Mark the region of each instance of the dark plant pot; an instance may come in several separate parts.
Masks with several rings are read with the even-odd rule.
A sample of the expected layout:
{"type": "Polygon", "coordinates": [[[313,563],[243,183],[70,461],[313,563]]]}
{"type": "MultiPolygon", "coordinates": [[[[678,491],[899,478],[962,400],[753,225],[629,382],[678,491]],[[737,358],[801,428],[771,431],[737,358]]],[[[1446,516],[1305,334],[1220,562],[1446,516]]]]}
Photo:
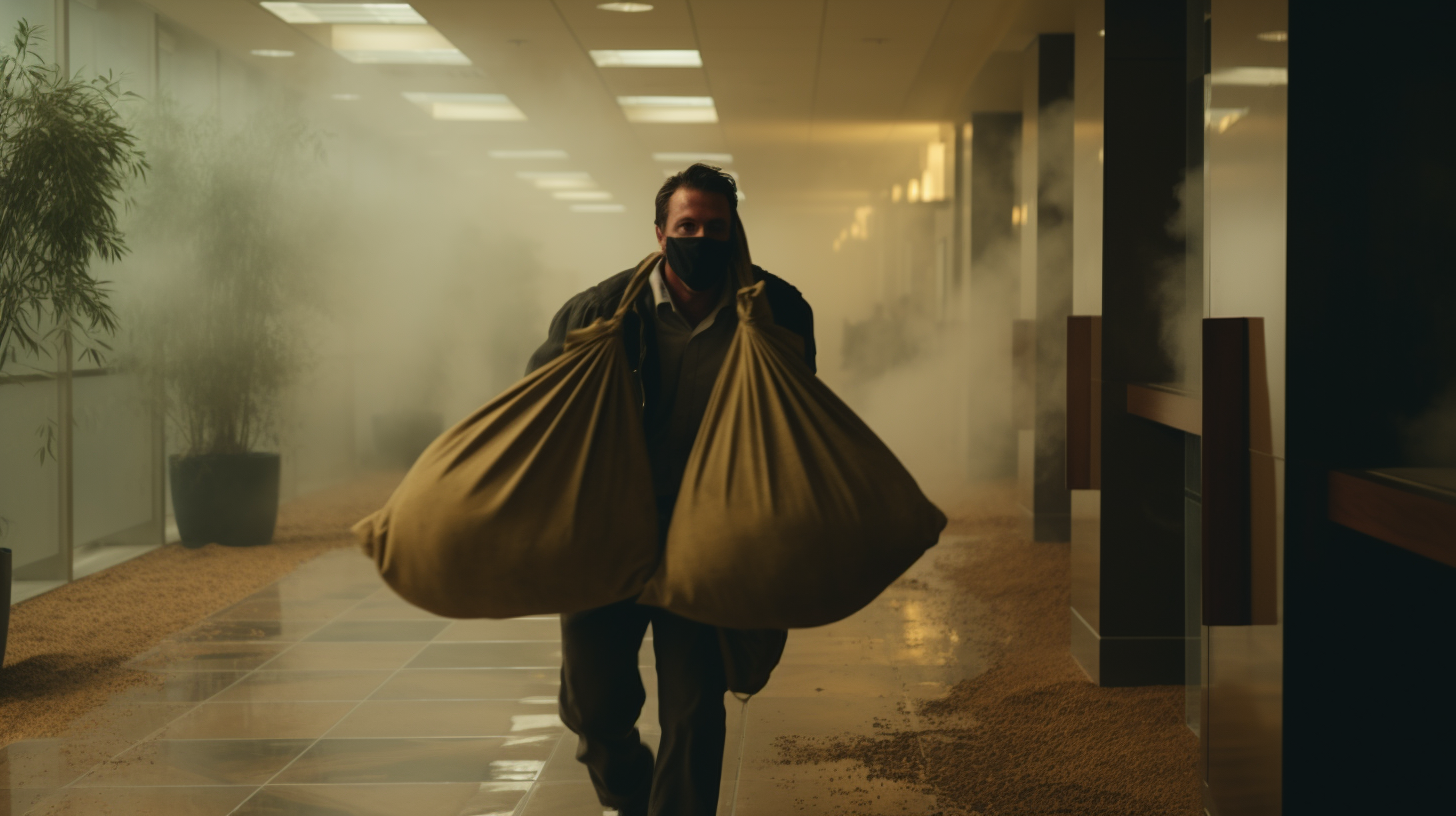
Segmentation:
{"type": "Polygon", "coordinates": [[[381,465],[394,468],[407,469],[412,466],[421,453],[443,432],[443,419],[439,413],[423,411],[400,411],[373,416],[373,427],[375,448],[381,465]]]}
{"type": "Polygon", "coordinates": [[[240,454],[210,454],[190,457],[172,456],[170,460],[171,491],[178,530],[185,547],[200,547],[210,542],[230,546],[250,546],[266,544],[271,541],[276,524],[280,484],[280,455],[275,453],[244,453],[240,454]]]}
{"type": "Polygon", "coordinates": [[[0,548],[0,666],[3,666],[8,636],[8,627],[12,594],[13,567],[12,550],[5,548],[0,548]]]}

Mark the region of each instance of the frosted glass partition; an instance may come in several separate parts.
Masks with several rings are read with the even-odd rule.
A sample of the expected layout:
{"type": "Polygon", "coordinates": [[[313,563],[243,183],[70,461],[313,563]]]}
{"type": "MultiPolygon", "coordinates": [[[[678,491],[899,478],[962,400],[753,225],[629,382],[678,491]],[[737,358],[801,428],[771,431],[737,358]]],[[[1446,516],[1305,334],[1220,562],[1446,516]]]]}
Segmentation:
{"type": "Polygon", "coordinates": [[[37,457],[43,443],[36,432],[55,425],[57,406],[57,383],[52,380],[28,377],[26,381],[0,384],[0,487],[0,517],[5,520],[0,544],[12,549],[15,580],[27,582],[65,581],[65,566],[60,559],[59,519],[60,515],[58,467],[54,459],[37,457]]]}
{"type": "Polygon", "coordinates": [[[161,525],[155,517],[154,453],[156,442],[151,407],[144,379],[135,374],[122,373],[99,376],[78,376],[73,380],[74,444],[74,540],[79,558],[87,547],[110,544],[135,545],[160,543],[161,525]]]}

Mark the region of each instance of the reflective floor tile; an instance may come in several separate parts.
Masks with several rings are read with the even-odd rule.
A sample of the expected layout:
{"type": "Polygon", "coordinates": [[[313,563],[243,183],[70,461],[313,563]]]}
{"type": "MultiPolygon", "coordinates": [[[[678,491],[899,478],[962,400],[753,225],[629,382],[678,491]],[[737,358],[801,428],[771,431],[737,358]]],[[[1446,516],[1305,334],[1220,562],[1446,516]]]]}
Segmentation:
{"type": "Polygon", "coordinates": [[[229,671],[197,671],[152,673],[148,681],[113,696],[108,704],[131,702],[200,702],[216,695],[246,676],[247,672],[239,670],[229,671]]]}
{"type": "Polygon", "coordinates": [[[205,621],[197,626],[172,636],[167,640],[183,642],[209,642],[218,641],[235,642],[268,641],[288,642],[300,640],[323,625],[322,621],[273,620],[254,621],[234,620],[213,620],[205,621]]]}
{"type": "Polygon", "coordinates": [[[231,787],[82,788],[71,788],[57,792],[40,802],[30,813],[35,816],[146,816],[227,816],[255,789],[250,786],[231,787]]]}
{"type": "Polygon", "coordinates": [[[559,734],[566,730],[558,716],[558,706],[555,697],[545,697],[533,702],[521,702],[490,700],[464,701],[367,701],[348,714],[329,734],[329,738],[402,737],[461,737],[559,734]]]}
{"type": "Polygon", "coordinates": [[[75,784],[84,787],[189,785],[261,785],[312,744],[311,740],[256,739],[252,740],[160,740],[143,743],[98,767],[75,784]]]}
{"type": "Polygon", "coordinates": [[[247,670],[255,668],[270,660],[287,648],[289,644],[279,643],[246,643],[217,642],[213,643],[164,643],[134,659],[129,665],[139,669],[162,672],[197,671],[247,670]]]}
{"type": "Polygon", "coordinates": [[[421,645],[416,643],[323,643],[297,643],[266,665],[266,669],[272,671],[321,670],[392,670],[404,665],[421,652],[421,645]]]}
{"type": "Polygon", "coordinates": [[[882,780],[864,780],[862,769],[849,768],[847,763],[839,763],[836,767],[820,766],[814,774],[802,774],[796,778],[775,779],[745,778],[738,780],[736,789],[727,792],[735,797],[734,812],[739,816],[782,816],[789,813],[798,816],[843,816],[848,813],[870,816],[904,816],[908,814],[927,814],[939,812],[933,795],[882,780]]]}
{"type": "Polygon", "coordinates": [[[514,700],[530,698],[548,698],[555,700],[559,692],[560,675],[558,668],[544,669],[404,669],[391,677],[370,698],[380,700],[458,700],[481,699],[514,700]]]}
{"type": "Polygon", "coordinates": [[[435,639],[440,642],[484,641],[509,641],[513,640],[532,641],[559,641],[561,632],[559,618],[523,618],[504,620],[465,620],[453,622],[435,639]]]}
{"type": "Polygon", "coordinates": [[[387,670],[332,671],[328,670],[306,671],[282,671],[258,670],[248,675],[235,685],[218,694],[213,702],[226,702],[338,701],[361,700],[367,698],[393,674],[387,670]]]}
{"type": "Polygon", "coordinates": [[[837,696],[862,697],[901,696],[904,692],[904,681],[896,667],[875,665],[820,665],[808,663],[780,664],[774,670],[766,686],[760,693],[759,697],[804,697],[837,696]]]}
{"type": "Polygon", "coordinates": [[[500,642],[474,643],[431,643],[406,667],[412,669],[435,668],[558,668],[561,663],[561,645],[555,642],[500,642]]]}
{"type": "Polygon", "coordinates": [[[69,745],[59,739],[19,741],[0,748],[0,789],[37,788],[58,788],[69,784],[90,770],[97,762],[106,759],[69,745]]]}
{"type": "Polygon", "coordinates": [[[884,641],[876,638],[794,638],[791,634],[779,665],[790,665],[798,663],[806,663],[818,665],[890,665],[889,653],[884,641]]]}
{"type": "Polygon", "coordinates": [[[346,576],[337,577],[293,574],[279,580],[267,589],[281,599],[288,600],[361,600],[375,593],[382,584],[380,578],[361,578],[346,576]]]}
{"type": "MultiPolygon", "coordinates": [[[[542,783],[569,782],[589,782],[590,778],[586,767],[575,758],[575,752],[579,741],[574,734],[568,733],[563,738],[561,745],[542,770],[537,780],[542,783]]],[[[641,742],[649,747],[655,756],[659,749],[661,740],[661,732],[655,729],[639,725],[639,737],[641,742]]],[[[732,764],[736,765],[736,753],[732,753],[732,764]]],[[[725,757],[725,767],[730,760],[725,757]]]]}
{"type": "Polygon", "coordinates": [[[355,606],[358,601],[352,600],[307,599],[284,602],[275,593],[258,596],[253,596],[212,616],[209,620],[273,620],[328,621],[340,615],[355,606]]]}
{"type": "Polygon", "coordinates": [[[530,782],[536,778],[560,738],[548,737],[465,739],[325,739],[318,742],[274,781],[278,784],[442,783],[449,782],[530,782]]]}
{"type": "Polygon", "coordinates": [[[201,705],[176,720],[158,736],[163,739],[313,739],[321,737],[356,706],[356,702],[209,702],[201,705]]]}
{"type": "Polygon", "coordinates": [[[600,804],[594,789],[590,782],[559,782],[547,783],[543,782],[532,791],[521,816],[603,816],[603,813],[615,816],[615,811],[609,811],[600,804]]]}
{"type": "Polygon", "coordinates": [[[264,787],[235,812],[235,816],[462,816],[466,814],[512,814],[531,783],[441,784],[301,785],[275,785],[264,787]]]}
{"type": "Polygon", "coordinates": [[[306,640],[311,641],[347,642],[430,641],[443,631],[448,624],[444,621],[335,621],[312,633],[306,640]]]}
{"type": "Polygon", "coordinates": [[[400,620],[438,621],[447,620],[425,610],[411,606],[403,602],[384,604],[369,604],[367,602],[351,609],[339,617],[339,621],[377,621],[400,620]]]}

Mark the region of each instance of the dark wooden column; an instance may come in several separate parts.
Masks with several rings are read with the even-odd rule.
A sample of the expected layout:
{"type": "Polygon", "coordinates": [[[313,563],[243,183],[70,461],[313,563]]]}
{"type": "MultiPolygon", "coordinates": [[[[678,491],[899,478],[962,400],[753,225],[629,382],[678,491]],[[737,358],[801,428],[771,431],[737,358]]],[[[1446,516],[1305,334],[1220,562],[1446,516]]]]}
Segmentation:
{"type": "MultiPolygon", "coordinates": [[[[973,325],[977,341],[991,347],[1005,347],[1016,311],[1019,263],[1018,228],[1012,213],[1018,203],[1017,167],[1022,121],[1020,112],[989,112],[971,114],[970,166],[969,295],[976,320],[973,325]]],[[[985,438],[998,442],[977,453],[976,471],[989,477],[1006,478],[1016,473],[1016,446],[1015,407],[1008,404],[1005,425],[985,438]]],[[[1004,385],[1009,393],[1014,387],[1009,379],[1004,385]]]]}
{"type": "Polygon", "coordinates": [[[1099,610],[1096,625],[1074,618],[1073,651],[1101,686],[1180,684],[1184,681],[1184,431],[1128,413],[1128,385],[1169,384],[1176,370],[1161,341],[1168,269],[1181,269],[1185,247],[1167,228],[1180,211],[1176,190],[1183,180],[1186,157],[1186,25],[1184,4],[1150,0],[1107,0],[1106,21],[1104,115],[1102,454],[1099,610]]]}
{"type": "Polygon", "coordinates": [[[1034,39],[1024,54],[1024,99],[1022,139],[1022,196],[1026,212],[1022,235],[1022,303],[1029,294],[1035,303],[1034,312],[1022,316],[1034,320],[1033,402],[1030,434],[1022,434],[1020,467],[1032,469],[1020,477],[1031,487],[1025,498],[1032,537],[1037,541],[1068,541],[1070,537],[1070,496],[1066,481],[1066,327],[1072,304],[1072,196],[1074,40],[1072,34],[1043,34],[1034,39]]]}
{"type": "MultiPolygon", "coordinates": [[[[1286,477],[1284,813],[1440,813],[1452,810],[1451,769],[1456,766],[1456,694],[1456,568],[1412,551],[1370,525],[1345,526],[1330,519],[1331,510],[1353,512],[1331,472],[1456,466],[1456,266],[1449,237],[1456,221],[1455,78],[1450,59],[1456,4],[1404,1],[1364,7],[1360,14],[1332,14],[1325,2],[1290,0],[1288,188],[1288,327],[1286,477]],[[1360,99],[1360,115],[1330,121],[1330,109],[1360,99]]],[[[1384,489],[1402,489],[1401,480],[1385,477],[1384,489]]]]}

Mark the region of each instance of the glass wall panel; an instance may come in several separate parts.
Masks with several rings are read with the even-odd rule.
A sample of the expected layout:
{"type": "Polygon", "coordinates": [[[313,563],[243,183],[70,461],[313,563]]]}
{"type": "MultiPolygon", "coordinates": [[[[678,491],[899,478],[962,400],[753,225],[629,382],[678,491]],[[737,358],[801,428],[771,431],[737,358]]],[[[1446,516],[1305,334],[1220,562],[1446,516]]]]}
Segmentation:
{"type": "Polygon", "coordinates": [[[0,46],[7,51],[11,50],[11,42],[18,22],[23,19],[33,26],[42,27],[43,42],[36,43],[35,49],[42,58],[48,61],[55,60],[55,36],[56,9],[54,0],[0,0],[0,46]]]}
{"type": "Polygon", "coordinates": [[[56,427],[57,385],[53,378],[25,377],[0,384],[0,501],[1,530],[0,545],[13,550],[14,580],[12,602],[18,602],[62,583],[66,577],[66,565],[61,561],[59,486],[58,467],[54,457],[39,455],[43,448],[41,434],[56,427]]]}

